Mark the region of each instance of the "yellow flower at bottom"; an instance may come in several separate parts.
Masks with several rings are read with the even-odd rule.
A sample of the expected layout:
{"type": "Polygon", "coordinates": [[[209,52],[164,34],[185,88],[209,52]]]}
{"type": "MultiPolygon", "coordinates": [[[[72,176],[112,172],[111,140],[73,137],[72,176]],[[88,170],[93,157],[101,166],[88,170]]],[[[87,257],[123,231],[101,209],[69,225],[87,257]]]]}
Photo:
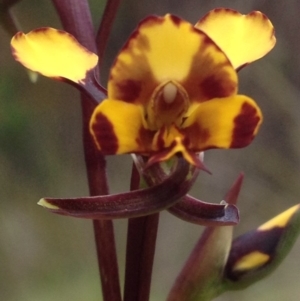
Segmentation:
{"type": "Polygon", "coordinates": [[[129,39],[117,57],[111,70],[108,85],[108,98],[97,107],[92,117],[90,126],[92,134],[99,149],[105,154],[137,153],[153,157],[149,160],[155,162],[168,159],[176,153],[180,153],[192,164],[198,164],[194,154],[207,149],[216,148],[236,148],[243,147],[249,144],[255,136],[262,121],[262,115],[260,110],[253,100],[246,96],[237,95],[237,74],[225,53],[206,34],[189,23],[175,16],[169,14],[163,17],[150,16],[143,21],[129,39]]]}

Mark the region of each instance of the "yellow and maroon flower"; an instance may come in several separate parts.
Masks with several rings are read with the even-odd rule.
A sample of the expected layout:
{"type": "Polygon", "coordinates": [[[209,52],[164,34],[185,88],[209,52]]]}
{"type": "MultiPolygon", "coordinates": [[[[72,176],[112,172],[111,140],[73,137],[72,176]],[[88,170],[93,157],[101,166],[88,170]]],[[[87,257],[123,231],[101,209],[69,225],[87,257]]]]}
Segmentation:
{"type": "Polygon", "coordinates": [[[272,25],[266,17],[257,11],[245,16],[231,10],[219,9],[211,12],[197,23],[196,27],[177,17],[169,14],[163,17],[151,16],[141,22],[117,57],[111,70],[108,85],[108,97],[96,108],[91,121],[91,131],[98,147],[104,154],[138,153],[151,156],[149,163],[165,160],[180,152],[189,163],[200,165],[194,153],[213,148],[239,148],[248,145],[255,136],[262,121],[262,113],[253,100],[246,96],[237,94],[237,74],[234,70],[260,57],[271,49],[275,42],[272,25]],[[229,34],[223,35],[223,27],[229,34]]]}
{"type": "MultiPolygon", "coordinates": [[[[249,97],[237,94],[238,82],[236,70],[261,57],[273,48],[275,41],[272,23],[260,12],[253,12],[248,15],[242,15],[235,11],[227,9],[217,9],[210,12],[194,26],[180,18],[169,14],[163,17],[151,16],[142,21],[120,52],[111,68],[106,99],[99,104],[92,117],[90,129],[98,148],[106,155],[113,154],[134,153],[150,156],[148,164],[168,159],[177,153],[181,153],[188,162],[201,167],[201,163],[195,153],[212,148],[240,148],[248,145],[256,134],[262,121],[262,114],[255,102],[249,97]]],[[[42,28],[26,34],[19,33],[12,39],[12,47],[15,58],[28,68],[46,76],[74,83],[87,92],[97,101],[103,96],[103,91],[95,79],[94,72],[98,62],[97,56],[79,44],[77,40],[68,33],[50,28],[42,28]]]]}

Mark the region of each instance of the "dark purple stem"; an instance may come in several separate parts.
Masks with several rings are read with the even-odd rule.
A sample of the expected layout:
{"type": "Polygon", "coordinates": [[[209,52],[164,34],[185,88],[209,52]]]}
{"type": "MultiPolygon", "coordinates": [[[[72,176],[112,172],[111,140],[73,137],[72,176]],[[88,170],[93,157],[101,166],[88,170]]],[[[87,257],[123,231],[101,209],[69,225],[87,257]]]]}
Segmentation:
{"type": "MultiPolygon", "coordinates": [[[[111,220],[93,220],[93,224],[98,262],[102,285],[102,292],[104,301],[121,301],[121,293],[119,279],[118,267],[114,235],[113,224],[111,220]]],[[[90,193],[92,195],[100,195],[109,194],[106,176],[106,163],[104,158],[97,149],[96,149],[88,128],[90,116],[94,108],[94,103],[83,94],[82,95],[83,129],[83,138],[85,157],[90,193]]]]}
{"type": "MultiPolygon", "coordinates": [[[[148,301],[150,294],[151,278],[155,251],[157,232],[159,220],[159,213],[154,214],[142,217],[129,219],[128,224],[127,244],[126,261],[124,296],[124,301],[148,301]]],[[[139,188],[139,184],[140,180],[138,172],[134,164],[133,165],[131,183],[131,190],[135,190],[139,188]]]]}
{"type": "Polygon", "coordinates": [[[81,44],[88,48],[91,52],[97,53],[97,49],[95,41],[95,36],[94,29],[92,23],[91,15],[89,5],[87,0],[52,0],[59,15],[63,26],[68,32],[76,37],[81,44]]]}
{"type": "Polygon", "coordinates": [[[118,8],[121,2],[121,0],[107,0],[106,6],[104,10],[103,17],[100,24],[96,37],[96,41],[98,52],[99,59],[102,60],[107,43],[113,24],[118,8]]]}
{"type": "Polygon", "coordinates": [[[5,10],[8,9],[14,5],[18,2],[20,2],[20,0],[2,0],[0,4],[0,6],[1,10],[5,10]]]}
{"type": "MultiPolygon", "coordinates": [[[[121,301],[121,296],[118,271],[118,266],[115,245],[115,243],[112,220],[94,220],[93,222],[97,252],[100,273],[101,277],[103,298],[104,301],[121,301]]],[[[105,159],[97,150],[93,142],[88,128],[90,117],[94,109],[95,104],[89,97],[82,93],[81,101],[82,105],[83,125],[83,142],[90,195],[103,195],[108,194],[108,190],[106,174],[105,159]]],[[[87,0],[52,0],[55,6],[65,29],[76,37],[78,41],[90,50],[96,53],[97,48],[96,46],[94,32],[89,6],[87,0]]]]}
{"type": "Polygon", "coordinates": [[[9,8],[8,8],[5,10],[0,12],[0,16],[2,23],[2,24],[8,33],[13,36],[14,35],[19,31],[19,26],[16,18],[13,14],[9,8]]]}

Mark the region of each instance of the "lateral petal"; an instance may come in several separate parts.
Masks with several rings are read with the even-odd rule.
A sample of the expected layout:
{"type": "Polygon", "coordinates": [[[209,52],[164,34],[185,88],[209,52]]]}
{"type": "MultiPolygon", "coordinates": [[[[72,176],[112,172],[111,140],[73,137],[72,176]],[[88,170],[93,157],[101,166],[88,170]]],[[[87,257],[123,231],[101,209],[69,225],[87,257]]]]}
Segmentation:
{"type": "Polygon", "coordinates": [[[262,115],[260,109],[253,100],[246,96],[240,95],[236,95],[231,97],[214,99],[210,101],[200,104],[196,110],[188,117],[183,125],[182,131],[189,142],[189,150],[194,151],[201,151],[213,148],[239,148],[247,146],[253,139],[257,132],[262,121],[262,115]]]}
{"type": "Polygon", "coordinates": [[[133,152],[136,153],[144,153],[151,149],[151,145],[154,133],[143,128],[142,109],[140,106],[116,100],[106,99],[96,108],[91,118],[90,126],[90,130],[98,148],[106,155],[113,154],[120,154],[133,152]]]}
{"type": "Polygon", "coordinates": [[[11,45],[14,58],[27,68],[40,73],[45,76],[55,78],[64,78],[77,83],[81,83],[86,77],[87,72],[91,70],[97,65],[98,59],[97,55],[91,52],[80,44],[73,36],[66,32],[50,28],[41,28],[32,31],[27,34],[20,32],[18,33],[12,38],[11,45]]]}
{"type": "Polygon", "coordinates": [[[230,60],[235,69],[239,68],[246,64],[250,63],[262,57],[270,51],[274,46],[276,42],[273,25],[265,15],[258,11],[254,11],[246,15],[243,15],[234,10],[222,8],[219,8],[211,11],[202,18],[195,26],[197,28],[204,32],[223,50],[230,60]]]}
{"type": "Polygon", "coordinates": [[[174,81],[180,83],[186,90],[191,100],[203,101],[217,97],[225,97],[236,93],[237,81],[237,75],[226,56],[212,40],[204,33],[196,29],[189,23],[184,20],[169,14],[163,17],[153,16],[148,17],[143,21],[139,25],[119,54],[111,70],[108,86],[108,98],[115,99],[121,99],[127,102],[145,104],[149,102],[154,89],[162,83],[169,81],[174,81]]]}

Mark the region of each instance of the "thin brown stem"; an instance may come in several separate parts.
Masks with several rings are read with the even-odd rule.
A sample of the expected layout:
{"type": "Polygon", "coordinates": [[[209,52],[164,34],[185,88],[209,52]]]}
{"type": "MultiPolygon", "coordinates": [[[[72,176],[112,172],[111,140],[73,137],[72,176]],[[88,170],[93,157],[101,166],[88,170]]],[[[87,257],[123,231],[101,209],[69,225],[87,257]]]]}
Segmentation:
{"type": "Polygon", "coordinates": [[[81,44],[88,48],[92,52],[96,53],[97,49],[96,47],[94,30],[92,22],[90,10],[89,5],[87,0],[52,0],[53,3],[60,17],[64,29],[76,37],[81,44]]]}
{"type": "MultiPolygon", "coordinates": [[[[159,213],[143,217],[129,219],[128,224],[127,245],[125,278],[124,297],[124,301],[148,301],[150,294],[151,279],[155,250],[157,233],[159,218],[159,213]]],[[[137,189],[139,185],[139,174],[134,164],[133,166],[131,184],[131,190],[137,189]]]]}
{"type": "Polygon", "coordinates": [[[16,34],[20,29],[20,27],[17,20],[15,16],[9,8],[8,8],[5,10],[0,12],[0,17],[2,25],[7,32],[12,36],[16,34]]]}
{"type": "Polygon", "coordinates": [[[103,301],[122,301],[119,279],[118,267],[116,258],[116,254],[114,238],[114,231],[113,224],[111,220],[93,220],[94,234],[96,245],[96,249],[98,261],[98,265],[101,278],[103,301]]]}
{"type": "Polygon", "coordinates": [[[104,10],[103,17],[100,24],[96,37],[96,41],[98,53],[101,62],[104,53],[108,40],[113,24],[119,6],[121,2],[121,0],[107,0],[106,6],[104,10]]]}
{"type": "Polygon", "coordinates": [[[2,0],[0,4],[1,11],[2,10],[8,9],[14,5],[18,2],[20,2],[20,0],[2,0]]]}
{"type": "MultiPolygon", "coordinates": [[[[118,266],[113,228],[113,224],[111,220],[94,220],[93,223],[99,269],[101,277],[102,291],[104,301],[121,301],[121,293],[119,279],[118,266]]],[[[109,194],[106,176],[105,160],[104,158],[95,147],[90,134],[88,126],[91,114],[95,104],[84,95],[82,97],[83,127],[83,139],[84,143],[85,159],[87,171],[90,193],[92,195],[102,195],[109,194]]]]}
{"type": "MultiPolygon", "coordinates": [[[[93,223],[99,267],[101,278],[103,298],[104,301],[121,301],[121,294],[119,281],[118,268],[112,220],[100,221],[95,219],[93,223]]],[[[90,195],[101,195],[108,194],[108,188],[106,174],[106,166],[105,159],[97,150],[89,132],[89,121],[95,105],[94,103],[86,94],[82,93],[81,98],[83,122],[83,142],[90,195]]],[[[96,52],[96,46],[94,32],[89,5],[87,0],[52,0],[55,6],[65,29],[76,37],[78,41],[90,50],[96,52]]]]}

